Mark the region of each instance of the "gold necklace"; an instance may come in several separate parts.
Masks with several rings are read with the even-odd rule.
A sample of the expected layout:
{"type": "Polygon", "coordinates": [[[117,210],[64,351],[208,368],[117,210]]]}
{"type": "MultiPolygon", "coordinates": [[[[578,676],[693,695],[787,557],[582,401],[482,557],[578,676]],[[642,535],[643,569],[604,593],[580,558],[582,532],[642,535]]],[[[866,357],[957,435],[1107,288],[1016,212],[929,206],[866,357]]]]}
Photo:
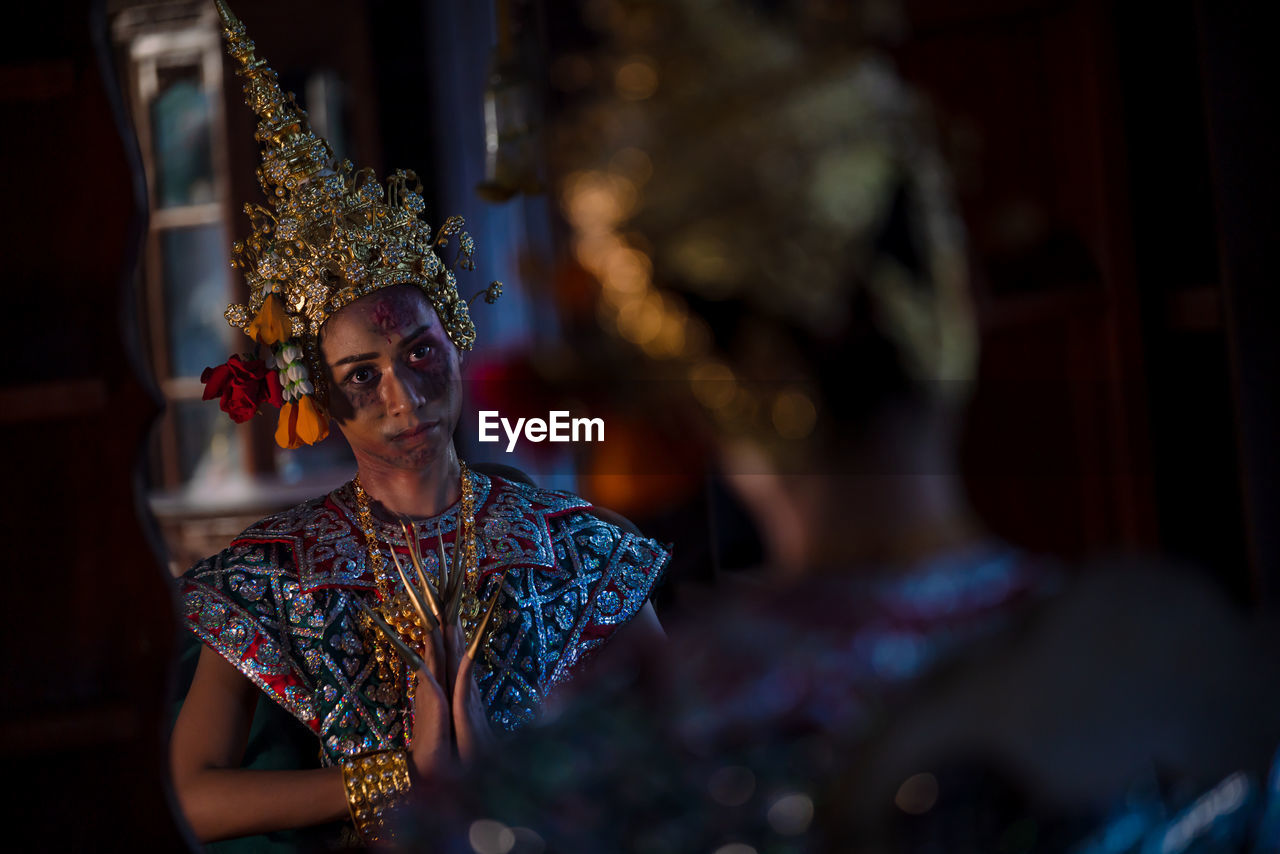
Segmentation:
{"type": "MultiPolygon", "coordinates": [[[[351,483],[356,500],[357,517],[365,538],[370,570],[374,576],[377,593],[376,608],[409,648],[421,654],[425,653],[426,640],[430,633],[419,617],[405,590],[396,583],[381,553],[368,497],[357,474],[351,483]]],[[[475,533],[475,502],[472,483],[465,463],[460,463],[460,497],[455,550],[462,549],[461,559],[457,564],[463,571],[460,615],[466,637],[470,641],[479,612],[476,584],[478,561],[475,533]]],[[[370,639],[380,678],[385,681],[404,674],[405,666],[386,639],[366,617],[361,620],[365,638],[370,639]]],[[[409,524],[404,526],[406,535],[417,539],[417,525],[409,524]]],[[[436,584],[439,588],[440,572],[438,567],[436,584]]]]}

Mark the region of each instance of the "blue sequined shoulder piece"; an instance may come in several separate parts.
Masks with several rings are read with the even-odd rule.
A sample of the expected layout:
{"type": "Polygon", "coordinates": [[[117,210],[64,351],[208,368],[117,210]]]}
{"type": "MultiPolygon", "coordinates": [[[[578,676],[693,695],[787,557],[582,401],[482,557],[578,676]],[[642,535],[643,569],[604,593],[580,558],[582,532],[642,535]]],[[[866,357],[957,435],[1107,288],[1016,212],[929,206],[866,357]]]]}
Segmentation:
{"type": "Polygon", "coordinates": [[[616,630],[639,613],[670,560],[670,549],[624,530],[592,513],[592,504],[574,495],[493,478],[491,498],[476,514],[481,569],[504,568],[502,611],[506,616],[485,647],[484,661],[478,662],[477,679],[494,722],[512,730],[531,719],[547,694],[566,681],[607,642],[616,630]]]}

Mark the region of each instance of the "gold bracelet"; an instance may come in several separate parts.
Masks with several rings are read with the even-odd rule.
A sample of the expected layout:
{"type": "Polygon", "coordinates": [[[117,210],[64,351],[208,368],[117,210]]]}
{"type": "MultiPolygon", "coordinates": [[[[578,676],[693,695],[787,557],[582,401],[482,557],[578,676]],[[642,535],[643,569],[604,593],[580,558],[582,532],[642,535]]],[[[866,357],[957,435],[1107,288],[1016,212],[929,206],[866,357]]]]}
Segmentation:
{"type": "Polygon", "coordinates": [[[362,755],[342,761],[341,766],[349,809],[356,830],[367,843],[373,843],[385,838],[384,833],[384,813],[402,800],[410,785],[407,753],[403,751],[381,751],[362,755]]]}

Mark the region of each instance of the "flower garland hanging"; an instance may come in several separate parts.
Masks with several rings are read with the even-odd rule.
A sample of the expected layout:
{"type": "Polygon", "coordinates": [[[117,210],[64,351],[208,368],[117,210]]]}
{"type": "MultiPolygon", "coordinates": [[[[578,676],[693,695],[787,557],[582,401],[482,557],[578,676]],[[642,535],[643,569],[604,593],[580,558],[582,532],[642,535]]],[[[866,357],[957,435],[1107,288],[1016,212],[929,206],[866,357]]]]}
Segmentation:
{"type": "Polygon", "coordinates": [[[238,423],[247,422],[265,402],[281,409],[275,435],[277,443],[283,448],[294,449],[304,444],[316,444],[328,436],[328,415],[315,397],[315,387],[305,362],[303,348],[290,338],[291,325],[278,292],[272,292],[265,299],[261,308],[246,330],[267,352],[265,360],[246,355],[234,355],[223,365],[205,369],[200,378],[206,385],[203,397],[206,401],[220,395],[220,406],[238,423]]]}

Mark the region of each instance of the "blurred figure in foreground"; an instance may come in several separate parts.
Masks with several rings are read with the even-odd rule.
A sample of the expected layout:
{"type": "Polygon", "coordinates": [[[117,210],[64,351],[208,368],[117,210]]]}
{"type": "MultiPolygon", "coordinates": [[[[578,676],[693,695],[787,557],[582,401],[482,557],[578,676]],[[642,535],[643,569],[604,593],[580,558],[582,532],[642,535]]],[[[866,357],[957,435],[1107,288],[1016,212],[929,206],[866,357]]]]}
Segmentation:
{"type": "Polygon", "coordinates": [[[607,33],[596,76],[614,84],[556,143],[568,164],[561,187],[578,259],[600,280],[604,315],[709,412],[725,471],[765,536],[774,570],[759,586],[719,590],[673,638],[667,656],[607,674],[471,780],[471,800],[425,803],[410,821],[442,851],[784,852],[789,851],[1272,850],[1277,799],[1264,774],[1280,736],[1275,665],[1218,592],[1195,575],[1152,560],[1068,568],[1024,553],[986,534],[966,507],[954,460],[956,433],[977,356],[962,234],[919,103],[872,46],[887,22],[883,4],[649,0],[592,4],[607,33]]]}

